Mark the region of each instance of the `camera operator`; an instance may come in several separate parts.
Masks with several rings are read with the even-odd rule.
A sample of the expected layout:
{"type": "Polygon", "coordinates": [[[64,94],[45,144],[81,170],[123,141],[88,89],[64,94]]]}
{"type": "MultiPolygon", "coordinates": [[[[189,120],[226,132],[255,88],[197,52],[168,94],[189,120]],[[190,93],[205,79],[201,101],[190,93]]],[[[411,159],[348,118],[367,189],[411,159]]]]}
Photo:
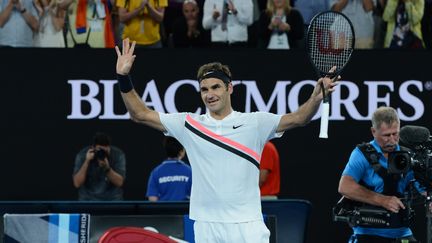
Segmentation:
{"type": "Polygon", "coordinates": [[[79,200],[87,200],[91,201],[100,200],[123,200],[123,193],[122,186],[125,178],[126,170],[126,161],[124,153],[118,148],[111,145],[111,139],[107,134],[101,133],[96,133],[94,137],[93,144],[82,149],[76,156],[73,177],[73,183],[76,188],[78,188],[79,200]]]}
{"type": "Polygon", "coordinates": [[[367,146],[364,144],[357,146],[352,152],[348,162],[342,174],[339,184],[339,193],[351,200],[371,205],[390,211],[391,224],[383,227],[379,226],[372,226],[368,227],[357,225],[351,225],[353,229],[353,234],[349,242],[358,243],[376,243],[416,242],[409,227],[409,217],[407,217],[410,209],[401,199],[409,187],[410,182],[414,181],[414,176],[412,170],[408,170],[405,174],[392,174],[387,171],[389,154],[395,151],[400,151],[399,141],[400,123],[396,110],[390,107],[380,107],[372,114],[372,123],[371,132],[374,138],[367,146]],[[371,163],[364,151],[362,145],[375,152],[375,163],[371,163]]]}

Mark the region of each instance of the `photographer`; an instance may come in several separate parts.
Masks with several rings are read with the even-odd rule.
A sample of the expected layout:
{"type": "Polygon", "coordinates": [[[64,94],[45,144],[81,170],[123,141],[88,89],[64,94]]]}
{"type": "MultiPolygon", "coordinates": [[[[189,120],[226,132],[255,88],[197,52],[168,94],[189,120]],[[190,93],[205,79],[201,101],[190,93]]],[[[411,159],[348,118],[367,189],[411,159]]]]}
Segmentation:
{"type": "Polygon", "coordinates": [[[410,207],[401,200],[409,188],[410,182],[414,181],[414,175],[411,169],[401,174],[395,174],[388,172],[389,156],[395,151],[400,151],[399,141],[400,123],[396,110],[390,107],[380,107],[372,114],[372,124],[371,131],[374,138],[370,143],[357,146],[352,152],[339,183],[339,191],[344,197],[354,201],[376,206],[384,211],[388,210],[390,221],[389,225],[382,226],[370,226],[352,225],[354,233],[349,242],[362,243],[376,243],[416,242],[409,227],[410,215],[409,217],[410,207]],[[372,150],[375,156],[370,156],[372,150]]]}
{"type": "Polygon", "coordinates": [[[118,148],[111,145],[111,140],[109,136],[103,133],[96,133],[94,137],[93,145],[84,148],[76,155],[73,177],[73,183],[76,188],[78,188],[79,200],[123,200],[123,193],[122,186],[125,178],[126,170],[126,161],[124,153],[118,148]]]}

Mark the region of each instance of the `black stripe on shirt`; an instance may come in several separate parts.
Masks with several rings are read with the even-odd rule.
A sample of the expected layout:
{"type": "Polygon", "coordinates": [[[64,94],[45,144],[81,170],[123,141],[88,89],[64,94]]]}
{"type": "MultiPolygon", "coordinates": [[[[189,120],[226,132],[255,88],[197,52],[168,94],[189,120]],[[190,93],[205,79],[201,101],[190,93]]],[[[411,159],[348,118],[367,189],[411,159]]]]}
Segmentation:
{"type": "Polygon", "coordinates": [[[211,143],[212,143],[239,156],[247,160],[257,167],[259,170],[259,163],[252,157],[245,153],[227,145],[218,140],[215,139],[203,133],[191,125],[187,122],[185,122],[185,127],[192,132],[211,143]]]}

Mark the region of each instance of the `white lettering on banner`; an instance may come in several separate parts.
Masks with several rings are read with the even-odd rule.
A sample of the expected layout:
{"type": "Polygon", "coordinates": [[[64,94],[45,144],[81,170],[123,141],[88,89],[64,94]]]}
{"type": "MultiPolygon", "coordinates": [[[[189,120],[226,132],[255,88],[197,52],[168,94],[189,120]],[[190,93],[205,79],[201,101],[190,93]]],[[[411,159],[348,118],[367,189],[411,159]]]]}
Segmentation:
{"type": "Polygon", "coordinates": [[[355,100],[359,97],[359,89],[355,83],[351,82],[344,81],[340,81],[339,86],[333,93],[331,99],[332,99],[330,104],[331,106],[331,113],[330,120],[345,120],[345,117],[341,115],[341,110],[342,106],[346,106],[345,107],[351,117],[356,120],[368,120],[367,116],[361,116],[354,104],[355,100]],[[345,89],[349,90],[348,91],[348,96],[343,100],[341,92],[345,89]]]}
{"type": "Polygon", "coordinates": [[[88,230],[89,228],[88,223],[89,219],[87,215],[85,214],[80,214],[80,223],[79,238],[79,242],[82,243],[87,243],[88,241],[88,230]]]}
{"type": "Polygon", "coordinates": [[[408,92],[408,88],[411,86],[415,86],[418,90],[422,92],[423,91],[423,87],[422,82],[415,80],[410,80],[401,84],[399,88],[399,95],[400,97],[403,101],[411,106],[415,112],[413,116],[410,117],[405,115],[400,108],[397,109],[401,120],[408,121],[414,121],[421,118],[424,112],[424,105],[422,101],[417,97],[408,92]]]}
{"type": "Polygon", "coordinates": [[[141,98],[149,108],[153,108],[155,110],[159,112],[165,112],[163,106],[162,101],[159,94],[156,84],[154,80],[150,80],[152,81],[148,82],[141,98]],[[147,98],[150,98],[150,101],[147,100],[147,98]]]}
{"type": "Polygon", "coordinates": [[[267,104],[265,102],[256,84],[256,81],[237,81],[239,85],[240,83],[246,86],[246,95],[245,112],[252,112],[251,106],[252,108],[252,99],[257,106],[259,111],[269,111],[273,104],[277,97],[277,110],[279,114],[286,114],[286,107],[285,103],[286,95],[286,88],[292,81],[277,81],[270,98],[267,104]]]}
{"type": "MultiPolygon", "coordinates": [[[[367,114],[361,114],[355,104],[360,97],[360,90],[359,83],[348,81],[340,81],[339,86],[332,94],[330,120],[345,120],[349,118],[356,120],[369,120],[374,110],[381,104],[390,105],[396,108],[402,121],[414,121],[420,119],[425,111],[425,105],[421,99],[415,96],[413,92],[423,92],[423,82],[418,80],[408,80],[401,83],[398,90],[394,81],[367,81],[362,82],[367,89],[367,93],[362,93],[361,96],[367,96],[367,114]],[[390,103],[390,97],[396,95],[402,103],[397,105],[407,105],[413,108],[413,112],[409,113],[390,103]],[[343,106],[348,114],[342,114],[343,106]]],[[[114,109],[115,99],[114,92],[118,92],[114,87],[118,80],[100,80],[101,88],[98,83],[92,80],[67,80],[71,87],[72,107],[71,112],[66,118],[71,119],[129,119],[129,113],[115,114],[114,109]],[[89,111],[84,113],[83,104],[88,105],[89,111]],[[103,97],[97,97],[103,87],[103,97]],[[83,93],[83,90],[88,90],[88,93],[83,93]]],[[[277,114],[284,114],[298,109],[300,105],[300,97],[305,93],[304,88],[312,89],[317,82],[313,80],[305,80],[297,82],[293,85],[292,81],[284,80],[277,81],[270,96],[266,102],[255,80],[234,80],[232,86],[243,86],[245,94],[244,112],[252,112],[254,104],[257,111],[268,111],[275,106],[277,114]],[[291,89],[287,92],[289,85],[291,89]]],[[[141,97],[147,106],[159,112],[166,112],[170,113],[179,112],[175,101],[177,96],[183,98],[179,88],[190,86],[199,94],[199,84],[196,80],[184,79],[173,82],[164,92],[160,93],[154,79],[148,82],[141,97]],[[165,97],[162,102],[161,96],[165,97]]],[[[194,112],[198,114],[205,113],[198,103],[194,112]]],[[[320,117],[321,112],[319,110],[312,119],[316,120],[320,117]]]]}
{"type": "Polygon", "coordinates": [[[122,115],[118,115],[114,114],[114,96],[113,92],[114,90],[114,86],[117,82],[117,80],[100,80],[100,81],[104,86],[104,113],[98,118],[103,119],[129,119],[129,115],[126,111],[126,113],[122,115]]]}
{"type": "Polygon", "coordinates": [[[95,98],[99,91],[99,87],[97,83],[91,80],[68,80],[68,82],[72,88],[72,107],[71,114],[66,117],[69,119],[91,119],[96,117],[100,115],[101,109],[101,105],[99,101],[95,98]],[[87,101],[90,106],[90,112],[87,114],[83,114],[81,105],[83,101],[87,101]],[[86,86],[89,90],[88,94],[86,95],[81,94],[82,86],[86,86]]]}
{"type": "MultiPolygon", "coordinates": [[[[387,106],[391,105],[390,104],[390,93],[388,92],[394,92],[394,86],[393,82],[385,81],[365,81],[366,86],[368,86],[368,90],[369,90],[368,94],[369,98],[368,103],[368,112],[372,112],[378,108],[378,104],[381,103],[385,104],[387,106]],[[383,90],[387,92],[385,92],[385,96],[381,97],[378,96],[379,90],[383,90]]],[[[372,114],[368,114],[368,117],[371,117],[372,114]]]]}

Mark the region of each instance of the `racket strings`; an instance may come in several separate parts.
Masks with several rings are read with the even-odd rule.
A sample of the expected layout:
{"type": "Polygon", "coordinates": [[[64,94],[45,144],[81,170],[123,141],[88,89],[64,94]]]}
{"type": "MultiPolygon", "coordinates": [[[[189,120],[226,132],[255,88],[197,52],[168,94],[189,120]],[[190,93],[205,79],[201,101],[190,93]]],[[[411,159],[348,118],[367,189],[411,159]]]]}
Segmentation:
{"type": "Polygon", "coordinates": [[[352,27],[346,18],[339,14],[334,12],[326,12],[326,13],[319,15],[311,24],[308,34],[308,46],[311,59],[318,70],[324,73],[328,72],[333,65],[337,67],[336,73],[344,66],[349,59],[353,49],[353,45],[354,37],[352,27]]]}

